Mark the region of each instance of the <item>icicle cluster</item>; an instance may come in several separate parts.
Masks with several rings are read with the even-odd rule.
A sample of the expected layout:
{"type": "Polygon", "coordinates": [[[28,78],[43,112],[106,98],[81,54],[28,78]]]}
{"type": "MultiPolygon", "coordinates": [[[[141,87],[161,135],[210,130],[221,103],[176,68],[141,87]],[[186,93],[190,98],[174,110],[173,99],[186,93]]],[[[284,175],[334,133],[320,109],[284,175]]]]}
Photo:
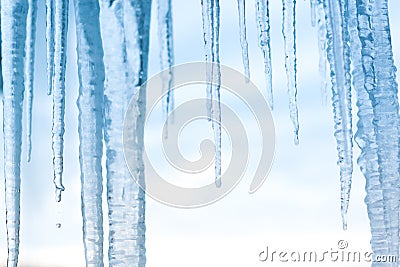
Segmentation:
{"type": "MultiPolygon", "coordinates": [[[[151,1],[115,0],[74,0],[79,80],[79,156],[81,169],[83,238],[87,266],[103,266],[103,246],[102,173],[103,139],[106,146],[107,196],[109,227],[109,266],[145,266],[145,192],[135,184],[126,166],[123,153],[122,132],[125,112],[130,99],[134,99],[136,113],[131,132],[135,150],[133,174],[140,180],[144,181],[144,168],[142,158],[146,91],[138,89],[147,79],[151,1]]],[[[346,218],[349,202],[353,168],[351,90],[352,84],[357,97],[358,117],[355,141],[361,150],[358,163],[366,179],[366,199],[372,234],[371,246],[375,254],[399,256],[400,196],[400,148],[398,88],[392,50],[387,0],[310,0],[312,26],[318,26],[319,67],[322,95],[326,99],[326,61],[329,63],[332,88],[332,99],[341,183],[341,211],[343,227],[347,227],[346,218]]],[[[0,88],[3,94],[4,167],[8,255],[7,266],[17,266],[19,247],[22,122],[24,92],[26,96],[27,157],[29,162],[31,155],[32,112],[34,89],[34,70],[37,0],[1,0],[1,63],[0,88]]],[[[48,93],[53,95],[53,116],[52,139],[54,178],[57,201],[61,201],[63,164],[63,139],[64,131],[66,55],[69,0],[46,0],[46,22],[48,93]]],[[[214,132],[216,150],[215,165],[216,186],[221,186],[221,132],[219,46],[220,0],[201,0],[207,75],[207,110],[214,132]]],[[[297,99],[296,41],[296,0],[283,0],[283,34],[285,46],[285,61],[289,98],[290,117],[293,124],[297,144],[299,129],[297,99]]],[[[165,117],[174,109],[173,92],[173,68],[174,63],[171,0],[158,0],[158,24],[161,68],[166,69],[163,89],[166,94],[164,105],[165,117]]],[[[273,107],[269,0],[256,0],[256,11],[259,45],[263,54],[268,102],[273,107]]],[[[242,57],[245,75],[249,80],[250,72],[246,31],[245,0],[237,0],[242,57]]]]}
{"type": "MultiPolygon", "coordinates": [[[[81,191],[83,226],[83,241],[85,250],[86,266],[103,266],[103,245],[102,176],[103,132],[107,150],[107,191],[109,211],[109,266],[145,266],[145,228],[144,219],[145,203],[143,190],[136,185],[125,164],[122,140],[123,121],[128,102],[147,78],[147,73],[151,0],[138,2],[128,0],[99,2],[95,0],[74,0],[79,80],[79,97],[77,103],[79,110],[79,136],[80,144],[79,155],[81,171],[81,191]]],[[[8,266],[17,266],[19,246],[20,198],[20,168],[22,137],[22,109],[24,90],[26,95],[28,161],[30,159],[31,145],[32,112],[37,0],[5,1],[1,2],[2,74],[4,78],[3,117],[4,125],[4,155],[7,220],[8,266]]],[[[65,81],[68,16],[68,0],[48,0],[46,4],[46,33],[47,45],[48,93],[53,95],[53,117],[52,140],[54,175],[54,183],[56,187],[56,200],[60,202],[62,190],[64,117],[65,111],[65,81]]],[[[136,175],[144,179],[143,163],[141,158],[143,143],[143,115],[145,111],[145,93],[143,89],[136,96],[138,114],[134,129],[136,146],[136,175]]],[[[171,15],[169,15],[169,29],[165,37],[171,45],[168,54],[168,67],[173,65],[171,15]]],[[[172,14],[170,1],[166,8],[165,13],[172,14]]]]}

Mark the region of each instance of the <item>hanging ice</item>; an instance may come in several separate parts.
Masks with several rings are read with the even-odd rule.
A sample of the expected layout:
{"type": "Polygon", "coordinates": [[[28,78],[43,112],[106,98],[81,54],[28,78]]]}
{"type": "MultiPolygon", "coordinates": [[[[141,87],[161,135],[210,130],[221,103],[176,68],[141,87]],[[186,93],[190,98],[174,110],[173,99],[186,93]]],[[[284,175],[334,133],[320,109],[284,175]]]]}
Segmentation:
{"type": "MultiPolygon", "coordinates": [[[[109,260],[110,266],[144,266],[146,262],[145,251],[145,195],[143,190],[137,186],[130,174],[126,165],[123,152],[122,133],[124,117],[129,100],[133,97],[136,90],[147,79],[147,70],[151,4],[151,0],[139,1],[117,0],[111,2],[104,0],[101,3],[101,25],[104,54],[105,71],[106,77],[104,110],[105,120],[104,136],[106,144],[107,162],[107,194],[109,213],[109,260]]],[[[140,179],[144,179],[143,164],[141,157],[141,153],[143,145],[143,126],[141,120],[144,115],[137,114],[138,121],[134,130],[137,152],[137,167],[135,173],[140,179]]],[[[145,100],[145,93],[142,89],[139,94],[135,95],[139,111],[143,112],[145,100]]]]}
{"type": "Polygon", "coordinates": [[[239,28],[240,40],[242,51],[242,57],[244,68],[244,72],[247,79],[248,81],[250,78],[249,55],[248,54],[248,44],[246,34],[246,25],[245,4],[245,0],[237,0],[238,4],[239,24],[239,28]]]}
{"type": "Polygon", "coordinates": [[[46,44],[47,54],[46,52],[47,58],[47,71],[48,83],[48,87],[47,91],[49,95],[51,94],[53,85],[54,65],[54,10],[55,12],[54,4],[55,0],[46,0],[46,44]]]}
{"type": "Polygon", "coordinates": [[[350,194],[352,173],[353,166],[352,163],[352,128],[351,105],[350,63],[349,39],[349,35],[347,27],[347,18],[344,14],[347,7],[345,0],[330,0],[325,2],[325,6],[327,29],[328,45],[327,50],[328,60],[330,64],[332,85],[332,98],[334,111],[335,129],[335,137],[337,141],[338,156],[339,156],[338,164],[340,168],[341,194],[341,212],[343,223],[343,228],[347,229],[347,223],[346,219],[350,194]]]}
{"type": "Polygon", "coordinates": [[[321,82],[321,93],[322,103],[326,105],[327,99],[327,83],[326,64],[327,60],[326,53],[326,26],[324,6],[323,0],[318,0],[317,11],[318,9],[317,15],[318,13],[318,39],[319,61],[319,70],[321,82]]]}
{"type": "Polygon", "coordinates": [[[385,249],[383,245],[379,243],[382,239],[386,239],[388,249],[387,254],[398,256],[399,250],[399,200],[400,196],[399,163],[399,130],[398,126],[399,120],[399,106],[397,94],[398,90],[395,74],[396,69],[394,65],[388,14],[388,0],[377,1],[359,0],[357,4],[357,10],[359,34],[361,45],[365,89],[367,90],[373,111],[373,124],[377,147],[377,156],[372,163],[379,165],[379,183],[374,179],[369,179],[368,183],[372,185],[381,183],[382,197],[378,194],[368,196],[367,203],[371,204],[383,201],[383,211],[370,212],[373,247],[377,250],[385,249]],[[385,231],[381,228],[384,220],[385,231]]]}
{"type": "MultiPolygon", "coordinates": [[[[353,70],[352,74],[354,87],[357,94],[358,120],[357,126],[358,128],[354,139],[362,151],[358,159],[358,164],[366,179],[366,189],[367,195],[365,199],[367,206],[369,217],[372,237],[371,244],[373,252],[377,255],[388,255],[387,238],[385,226],[382,190],[382,186],[379,177],[379,167],[377,149],[376,136],[373,123],[373,107],[366,88],[373,86],[370,82],[374,80],[373,74],[370,70],[364,76],[363,67],[363,63],[361,55],[361,43],[359,38],[356,0],[348,0],[349,27],[349,31],[351,47],[351,58],[353,66],[353,70]]],[[[372,70],[371,66],[372,60],[364,61],[366,69],[372,70]]],[[[376,263],[373,263],[373,266],[380,266],[376,263]]]]}
{"type": "Polygon", "coordinates": [[[163,73],[163,93],[166,93],[165,101],[163,101],[163,108],[165,115],[166,119],[166,123],[168,123],[168,118],[169,114],[174,108],[173,89],[172,91],[173,81],[173,74],[172,67],[174,64],[173,37],[172,10],[172,5],[171,0],[158,0],[158,36],[160,47],[160,66],[162,70],[168,69],[168,71],[163,73]]]}
{"type": "Polygon", "coordinates": [[[297,83],[296,50],[296,22],[295,18],[296,14],[295,12],[296,8],[296,0],[282,0],[283,10],[283,16],[282,31],[284,39],[285,49],[285,64],[287,79],[287,83],[289,98],[289,104],[290,116],[294,129],[294,141],[296,145],[300,141],[298,140],[299,124],[298,119],[297,96],[297,83]]]}
{"type": "Polygon", "coordinates": [[[20,218],[20,172],[22,133],[22,109],[24,89],[24,49],[26,37],[26,23],[28,7],[28,2],[25,0],[17,0],[13,1],[1,0],[1,21],[2,57],[3,91],[3,123],[4,145],[4,165],[5,187],[7,237],[8,253],[7,266],[12,267],[16,267],[18,263],[20,218]]]}
{"type": "Polygon", "coordinates": [[[54,182],[56,189],[56,200],[61,202],[61,192],[65,190],[62,184],[63,164],[63,147],[64,125],[65,103],[65,79],[66,57],[67,34],[68,22],[68,0],[55,0],[54,7],[54,65],[53,69],[54,71],[52,91],[53,97],[53,116],[52,139],[53,158],[54,178],[54,182]]]}
{"type": "Polygon", "coordinates": [[[101,164],[103,148],[102,144],[103,138],[102,132],[103,128],[103,102],[104,76],[103,51],[100,32],[99,8],[99,4],[97,0],[74,0],[76,27],[76,32],[78,65],[79,81],[80,85],[78,102],[79,114],[79,135],[80,145],[79,154],[81,173],[81,194],[83,226],[83,237],[85,252],[86,266],[100,267],[103,266],[103,225],[102,200],[102,168],[101,164]]]}
{"type": "Polygon", "coordinates": [[[264,64],[264,69],[266,81],[266,97],[268,102],[271,109],[273,109],[274,103],[273,99],[272,82],[272,67],[271,60],[270,37],[270,26],[269,5],[269,0],[256,0],[256,13],[259,36],[258,39],[260,48],[261,48],[263,54],[264,64]]]}
{"type": "Polygon", "coordinates": [[[31,157],[32,143],[31,145],[32,122],[32,114],[33,92],[34,65],[35,49],[36,21],[37,9],[37,0],[28,0],[28,4],[27,27],[27,34],[25,50],[26,51],[25,70],[25,89],[26,93],[27,125],[27,159],[29,163],[31,157]]]}
{"type": "Polygon", "coordinates": [[[219,17],[220,13],[219,0],[202,0],[202,10],[203,26],[205,49],[207,68],[207,106],[208,116],[211,121],[214,134],[215,145],[216,149],[215,154],[215,182],[217,187],[221,187],[221,123],[220,100],[220,82],[221,76],[219,62],[219,29],[220,19],[219,17]]]}

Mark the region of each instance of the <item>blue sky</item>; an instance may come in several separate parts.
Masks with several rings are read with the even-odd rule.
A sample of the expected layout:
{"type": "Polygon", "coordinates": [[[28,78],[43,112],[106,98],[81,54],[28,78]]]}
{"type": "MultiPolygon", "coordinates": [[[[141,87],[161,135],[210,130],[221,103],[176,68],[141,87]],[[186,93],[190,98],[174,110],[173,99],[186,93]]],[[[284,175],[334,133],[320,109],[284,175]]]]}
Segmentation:
{"type": "MultiPolygon", "coordinates": [[[[355,163],[353,186],[348,218],[348,231],[341,231],[339,180],[336,145],[333,135],[332,107],[329,100],[326,106],[322,105],[318,69],[317,33],[310,23],[309,1],[298,1],[297,15],[298,89],[300,132],[300,146],[293,145],[292,125],[289,118],[281,21],[281,1],[270,1],[273,74],[273,83],[275,102],[274,116],[276,131],[276,146],[275,159],[270,174],[261,189],[251,196],[247,193],[251,178],[251,171],[233,192],[217,203],[200,209],[183,210],[165,206],[148,198],[146,215],[147,229],[147,267],[173,266],[283,266],[259,262],[258,255],[267,245],[279,249],[300,250],[304,249],[319,250],[335,248],[339,239],[347,240],[351,249],[364,251],[369,249],[369,225],[365,203],[364,179],[355,163]]],[[[80,189],[78,151],[77,110],[76,101],[78,92],[75,44],[75,32],[73,12],[70,17],[68,52],[64,184],[66,188],[61,205],[55,205],[52,178],[51,131],[51,97],[46,96],[44,17],[44,2],[40,1],[37,42],[33,131],[33,146],[32,163],[22,163],[23,175],[21,201],[21,236],[20,263],[26,266],[83,266],[84,260],[81,232],[80,189]],[[63,225],[59,230],[55,226],[58,221],[63,225]]],[[[203,60],[203,47],[200,0],[175,0],[173,3],[175,62],[180,63],[203,60]]],[[[221,19],[220,40],[221,62],[238,70],[243,71],[240,47],[236,1],[221,0],[221,19]]],[[[248,1],[246,14],[250,55],[251,78],[262,91],[265,86],[261,53],[257,44],[257,30],[255,19],[254,1],[248,1]]],[[[400,30],[399,1],[390,0],[393,43],[396,64],[400,63],[400,37],[400,30]]],[[[150,76],[159,72],[157,29],[154,4],[149,69],[150,76]]],[[[7,249],[5,223],[0,223],[0,265],[5,263],[7,249]]],[[[4,202],[0,200],[0,221],[5,222],[5,211],[4,202]]],[[[4,192],[4,185],[0,182],[0,192],[4,192]]],[[[355,146],[355,159],[360,153],[355,146]]],[[[353,266],[336,263],[335,266],[353,266]]]]}

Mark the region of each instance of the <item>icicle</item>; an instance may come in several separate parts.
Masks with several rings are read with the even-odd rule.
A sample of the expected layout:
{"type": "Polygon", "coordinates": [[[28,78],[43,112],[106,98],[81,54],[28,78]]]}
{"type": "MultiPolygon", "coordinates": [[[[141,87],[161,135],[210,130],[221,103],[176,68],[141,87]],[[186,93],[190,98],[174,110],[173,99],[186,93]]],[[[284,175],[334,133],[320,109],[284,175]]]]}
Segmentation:
{"type": "Polygon", "coordinates": [[[50,95],[52,91],[53,84],[54,66],[54,1],[56,0],[46,0],[46,33],[47,65],[48,88],[47,94],[50,95]]]}
{"type": "Polygon", "coordinates": [[[172,16],[172,5],[171,0],[158,0],[158,37],[160,45],[160,66],[162,70],[168,69],[168,72],[162,77],[163,81],[163,93],[167,92],[166,93],[166,98],[163,102],[163,106],[164,114],[166,118],[166,123],[168,123],[168,118],[169,114],[174,108],[173,92],[172,88],[173,84],[173,74],[172,67],[174,64],[173,43],[172,16]]]}
{"type": "Polygon", "coordinates": [[[296,63],[296,23],[295,19],[296,13],[295,14],[296,6],[296,0],[283,0],[283,17],[282,32],[284,37],[285,49],[285,65],[287,78],[289,99],[289,104],[290,116],[294,129],[294,143],[298,145],[299,139],[298,141],[299,124],[298,119],[297,96],[297,83],[296,78],[297,74],[296,63]]]}
{"type": "Polygon", "coordinates": [[[4,145],[4,165],[5,187],[7,237],[8,253],[7,266],[12,267],[16,267],[18,263],[20,218],[20,183],[21,181],[20,172],[22,134],[22,109],[24,89],[24,49],[26,38],[26,23],[28,7],[28,2],[25,0],[17,0],[13,1],[1,0],[1,13],[2,65],[3,81],[4,85],[3,90],[3,123],[4,145]]]}
{"type": "Polygon", "coordinates": [[[315,27],[316,25],[316,19],[317,15],[316,17],[318,6],[318,0],[310,0],[311,17],[311,23],[312,27],[315,27]]]}
{"type": "Polygon", "coordinates": [[[335,126],[335,137],[337,141],[338,156],[339,156],[338,164],[340,168],[341,194],[341,213],[343,221],[343,228],[346,229],[347,225],[346,219],[350,194],[352,173],[353,166],[352,163],[352,133],[351,100],[350,69],[350,53],[348,45],[349,37],[347,26],[347,18],[344,16],[346,7],[343,0],[330,0],[325,2],[325,8],[327,16],[327,27],[328,45],[327,54],[331,69],[332,89],[335,126]]]}
{"type": "Polygon", "coordinates": [[[28,8],[27,27],[26,51],[25,70],[25,79],[26,83],[25,85],[27,109],[27,161],[29,162],[31,158],[31,154],[32,146],[31,142],[32,124],[32,113],[33,91],[34,66],[35,48],[36,22],[37,8],[37,0],[28,0],[29,10],[28,8]]]}
{"type": "Polygon", "coordinates": [[[317,8],[318,12],[318,39],[319,61],[319,71],[321,82],[321,95],[322,103],[325,105],[327,101],[327,83],[326,64],[327,60],[326,55],[326,27],[325,14],[323,0],[318,0],[318,4],[317,8]]]}
{"type": "Polygon", "coordinates": [[[259,34],[258,41],[259,39],[259,45],[262,51],[264,60],[264,69],[266,81],[266,97],[270,107],[272,110],[274,105],[273,101],[272,82],[272,67],[271,60],[270,37],[270,28],[269,5],[269,0],[256,0],[256,12],[257,22],[259,34]]]}
{"type": "Polygon", "coordinates": [[[103,224],[102,201],[102,169],[101,164],[103,148],[102,144],[103,114],[104,65],[103,62],[103,51],[100,32],[100,27],[99,14],[100,8],[97,0],[74,0],[75,8],[76,30],[78,65],[80,87],[78,100],[79,116],[80,161],[81,175],[81,192],[83,227],[83,237],[85,252],[86,266],[100,267],[104,266],[103,259],[103,224]]]}
{"type": "MultiPolygon", "coordinates": [[[[399,105],[397,96],[398,86],[396,82],[395,71],[391,41],[388,12],[387,0],[377,1],[357,0],[357,9],[359,36],[362,47],[362,59],[365,84],[365,89],[367,90],[373,111],[373,124],[377,147],[377,154],[378,160],[374,159],[373,163],[379,165],[379,180],[382,191],[383,212],[379,210],[380,216],[371,212],[369,215],[371,219],[373,238],[377,237],[373,245],[377,250],[384,249],[385,244],[379,244],[380,240],[386,239],[388,250],[386,254],[398,256],[399,250],[399,157],[399,131],[398,127],[399,121],[398,113],[399,109],[399,105]],[[384,220],[385,230],[381,229],[381,220],[384,220]],[[383,214],[383,218],[379,217],[383,214]]],[[[370,203],[379,202],[380,195],[371,196],[370,203]]]]}
{"type": "Polygon", "coordinates": [[[240,40],[242,51],[242,57],[244,68],[245,75],[247,79],[247,83],[249,81],[250,77],[249,56],[248,53],[248,44],[246,34],[246,26],[245,5],[245,0],[237,0],[238,2],[239,25],[240,36],[240,40]]]}
{"type": "Polygon", "coordinates": [[[212,127],[214,132],[215,148],[216,146],[215,157],[215,182],[217,187],[221,187],[221,123],[220,100],[220,82],[221,76],[219,63],[219,28],[220,20],[219,16],[220,12],[219,8],[219,0],[202,0],[202,9],[203,25],[205,48],[207,67],[207,108],[209,119],[212,123],[212,127]]]}
{"type": "Polygon", "coordinates": [[[64,125],[65,103],[65,79],[66,57],[67,34],[68,22],[68,0],[56,0],[54,7],[54,66],[53,89],[53,116],[52,139],[53,158],[54,178],[54,182],[56,189],[56,201],[61,201],[61,192],[65,190],[62,184],[63,160],[63,146],[64,125]]]}
{"type": "Polygon", "coordinates": [[[372,237],[371,242],[372,249],[375,255],[388,255],[387,238],[385,229],[382,187],[379,177],[379,167],[377,149],[376,136],[373,123],[373,107],[366,88],[372,86],[364,81],[374,80],[372,73],[367,74],[364,80],[363,65],[361,55],[361,43],[359,38],[356,3],[356,0],[348,0],[349,8],[349,32],[351,48],[351,57],[353,65],[353,72],[352,74],[354,87],[357,94],[358,120],[357,126],[358,128],[354,139],[362,151],[357,161],[366,179],[366,188],[367,195],[365,199],[367,206],[370,223],[372,237]]]}
{"type": "MultiPolygon", "coordinates": [[[[134,181],[126,165],[123,150],[122,136],[123,124],[126,108],[138,87],[142,85],[147,78],[147,71],[149,44],[149,36],[151,4],[150,0],[140,1],[116,0],[111,3],[107,0],[102,0],[101,5],[101,26],[104,51],[104,60],[106,77],[104,110],[105,122],[104,135],[106,146],[107,159],[106,163],[107,171],[107,191],[109,214],[109,266],[133,266],[144,267],[146,262],[145,251],[145,193],[134,181]]],[[[136,173],[140,179],[144,179],[143,163],[141,157],[141,152],[143,148],[143,124],[142,120],[145,100],[145,91],[141,90],[139,94],[135,95],[139,113],[137,116],[138,120],[135,124],[135,143],[137,158],[137,166],[136,173]]]]}

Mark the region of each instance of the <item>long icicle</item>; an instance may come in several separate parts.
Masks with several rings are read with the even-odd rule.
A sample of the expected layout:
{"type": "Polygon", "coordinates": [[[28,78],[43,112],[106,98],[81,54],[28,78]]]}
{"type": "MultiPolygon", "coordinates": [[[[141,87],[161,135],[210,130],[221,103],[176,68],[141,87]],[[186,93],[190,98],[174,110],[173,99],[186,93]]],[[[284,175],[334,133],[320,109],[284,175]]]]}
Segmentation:
{"type": "Polygon", "coordinates": [[[83,239],[85,251],[86,266],[100,267],[104,266],[103,259],[103,223],[102,200],[102,168],[101,164],[103,149],[103,137],[102,133],[103,127],[103,98],[105,73],[104,72],[102,40],[101,39],[99,14],[100,8],[97,0],[74,0],[75,12],[79,83],[80,83],[79,96],[77,104],[79,109],[79,137],[80,141],[79,154],[81,173],[81,200],[83,224],[83,239]]]}
{"type": "Polygon", "coordinates": [[[173,72],[172,68],[174,64],[173,35],[172,12],[172,0],[158,0],[158,36],[160,47],[160,64],[161,70],[168,70],[167,72],[163,72],[162,79],[163,93],[166,93],[166,97],[163,104],[164,115],[166,119],[166,123],[168,123],[168,117],[170,113],[174,108],[174,99],[172,87],[173,85],[173,72]]]}
{"type": "Polygon", "coordinates": [[[54,15],[55,7],[54,9],[54,4],[55,0],[46,0],[46,45],[47,53],[46,51],[47,61],[47,79],[48,83],[47,94],[50,95],[52,91],[53,84],[54,68],[54,15]]]}
{"type": "Polygon", "coordinates": [[[32,110],[34,87],[33,81],[34,77],[35,47],[36,24],[37,10],[37,0],[28,0],[29,10],[28,8],[27,23],[27,35],[26,44],[25,51],[26,49],[25,72],[25,84],[26,98],[27,124],[26,122],[27,130],[27,161],[29,162],[31,158],[32,144],[31,140],[32,128],[32,110]]]}
{"type": "Polygon", "coordinates": [[[5,187],[6,213],[7,242],[8,248],[8,253],[7,266],[14,267],[18,266],[20,218],[20,185],[21,181],[20,172],[22,136],[22,109],[24,89],[24,61],[26,34],[26,23],[28,8],[28,2],[25,0],[17,0],[13,1],[1,0],[1,23],[2,55],[3,91],[3,123],[4,145],[4,165],[5,187]]]}
{"type": "Polygon", "coordinates": [[[334,113],[335,127],[335,137],[337,142],[338,156],[339,157],[338,164],[340,168],[341,194],[341,212],[343,224],[343,229],[347,229],[347,213],[350,195],[353,165],[352,160],[352,127],[351,104],[350,64],[350,50],[348,46],[349,36],[347,26],[347,19],[345,15],[346,6],[344,0],[330,0],[325,2],[328,43],[327,55],[331,70],[332,90],[332,97],[334,113]]]}
{"type": "Polygon", "coordinates": [[[285,64],[287,80],[287,84],[289,97],[289,106],[290,116],[294,129],[294,143],[298,144],[299,140],[298,136],[299,128],[298,116],[297,99],[297,81],[296,38],[296,0],[282,0],[283,19],[282,26],[282,31],[284,39],[285,49],[285,64]]]}
{"type": "Polygon", "coordinates": [[[247,81],[250,79],[249,55],[248,50],[248,45],[246,33],[246,27],[245,0],[237,0],[238,4],[239,24],[239,28],[240,40],[242,52],[242,58],[244,69],[244,71],[247,81]]]}
{"type": "Polygon", "coordinates": [[[220,16],[220,11],[219,0],[202,0],[202,10],[203,26],[205,49],[207,68],[207,110],[209,118],[211,121],[214,134],[215,146],[215,183],[217,187],[221,187],[221,122],[220,99],[220,81],[221,77],[219,61],[219,38],[220,16]]]}
{"type": "MultiPolygon", "coordinates": [[[[128,103],[137,89],[147,78],[151,0],[141,1],[116,0],[111,3],[106,0],[102,0],[101,5],[101,24],[106,78],[104,107],[105,122],[104,135],[106,146],[107,159],[106,163],[107,171],[107,191],[109,226],[109,266],[135,266],[142,267],[146,265],[145,232],[145,193],[134,181],[126,165],[123,151],[122,132],[125,113],[128,103]]],[[[138,167],[135,171],[140,179],[144,179],[143,166],[141,159],[141,150],[143,146],[143,136],[138,133],[143,133],[142,124],[138,123],[135,130],[137,144],[136,145],[138,157],[136,163],[138,167]]],[[[143,110],[145,101],[142,90],[136,103],[140,105],[137,110],[143,110]]],[[[145,115],[138,114],[138,120],[145,115]]]]}
{"type": "Polygon", "coordinates": [[[65,82],[66,60],[67,31],[68,27],[68,0],[56,0],[54,7],[54,62],[53,93],[53,115],[52,138],[53,160],[54,176],[53,180],[56,188],[56,200],[57,202],[61,201],[61,194],[65,187],[62,184],[63,162],[63,156],[64,142],[63,144],[64,128],[65,100],[65,82]]]}
{"type": "Polygon", "coordinates": [[[270,27],[269,4],[269,0],[256,0],[256,13],[258,29],[258,36],[259,46],[262,50],[264,63],[264,68],[266,83],[266,97],[269,105],[272,110],[274,106],[273,96],[272,81],[272,67],[271,58],[270,35],[270,27]]]}
{"type": "MultiPolygon", "coordinates": [[[[387,238],[385,227],[383,202],[382,187],[379,177],[379,168],[376,137],[373,122],[373,107],[366,88],[373,86],[370,82],[374,80],[373,73],[368,71],[364,77],[363,67],[363,63],[361,55],[361,44],[359,36],[356,0],[349,0],[348,15],[349,13],[349,30],[351,49],[351,59],[353,66],[353,70],[352,74],[354,87],[357,95],[358,118],[357,127],[357,131],[355,135],[355,141],[360,148],[361,152],[358,158],[358,164],[366,179],[366,184],[365,188],[367,193],[365,200],[367,207],[370,221],[371,235],[371,244],[373,252],[377,255],[388,255],[387,238]]],[[[371,60],[364,61],[367,65],[369,70],[373,70],[372,64],[371,60]]],[[[376,262],[371,266],[380,266],[376,262]]]]}
{"type": "MultiPolygon", "coordinates": [[[[399,186],[400,182],[399,167],[399,105],[397,96],[398,88],[396,81],[395,69],[392,50],[388,12],[388,0],[379,1],[361,0],[357,0],[357,9],[359,36],[362,47],[362,58],[365,83],[365,88],[369,94],[369,98],[372,102],[374,131],[376,135],[377,150],[379,169],[379,178],[382,190],[383,212],[388,251],[388,255],[393,255],[398,256],[399,250],[399,195],[400,191],[399,186]]],[[[375,235],[383,234],[381,229],[376,229],[375,235]]],[[[373,220],[370,224],[379,224],[379,221],[373,220]]]]}
{"type": "Polygon", "coordinates": [[[319,62],[319,72],[320,76],[321,84],[320,86],[322,103],[325,105],[327,102],[327,73],[326,65],[327,67],[326,46],[326,27],[325,14],[323,0],[318,0],[317,11],[318,9],[317,15],[318,13],[318,40],[319,62]]]}

